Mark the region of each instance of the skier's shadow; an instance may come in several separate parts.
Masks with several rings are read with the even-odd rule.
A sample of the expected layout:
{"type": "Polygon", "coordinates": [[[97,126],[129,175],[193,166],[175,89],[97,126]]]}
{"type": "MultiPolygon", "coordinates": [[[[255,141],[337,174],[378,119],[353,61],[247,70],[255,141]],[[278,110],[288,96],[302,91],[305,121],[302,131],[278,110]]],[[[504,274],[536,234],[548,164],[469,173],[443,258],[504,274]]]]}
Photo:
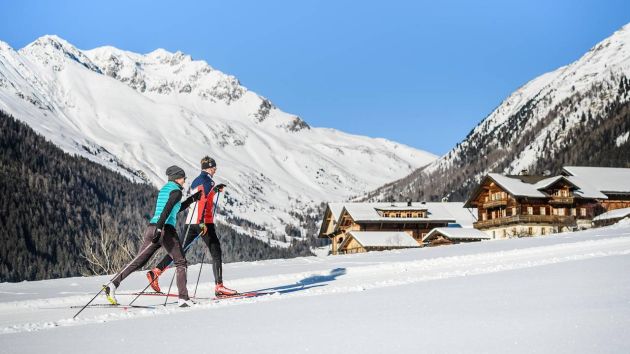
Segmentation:
{"type": "Polygon", "coordinates": [[[258,292],[275,292],[281,294],[291,293],[294,292],[301,291],[317,287],[325,286],[327,284],[321,284],[333,281],[338,277],[346,274],[346,268],[336,268],[331,270],[329,274],[325,275],[314,275],[303,279],[293,284],[286,285],[274,287],[263,289],[258,290],[258,292]]]}

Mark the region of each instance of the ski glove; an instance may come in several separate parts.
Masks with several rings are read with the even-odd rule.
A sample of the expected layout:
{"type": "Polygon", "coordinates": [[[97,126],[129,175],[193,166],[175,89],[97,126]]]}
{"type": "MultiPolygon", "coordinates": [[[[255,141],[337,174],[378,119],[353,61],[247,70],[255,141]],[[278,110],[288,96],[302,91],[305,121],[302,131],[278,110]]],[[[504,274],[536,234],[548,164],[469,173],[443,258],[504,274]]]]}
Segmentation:
{"type": "Polygon", "coordinates": [[[154,232],[154,234],[152,239],[152,243],[158,243],[162,235],[162,230],[158,228],[156,228],[154,232]]]}
{"type": "Polygon", "coordinates": [[[207,226],[203,223],[202,223],[200,224],[199,225],[199,226],[201,230],[201,235],[205,235],[204,236],[207,234],[208,230],[207,226]]]}
{"type": "Polygon", "coordinates": [[[215,194],[217,192],[222,192],[224,188],[227,185],[223,184],[220,184],[214,187],[215,194]]]}
{"type": "Polygon", "coordinates": [[[198,201],[200,200],[202,195],[202,191],[200,190],[199,190],[191,196],[193,201],[198,201]]]}

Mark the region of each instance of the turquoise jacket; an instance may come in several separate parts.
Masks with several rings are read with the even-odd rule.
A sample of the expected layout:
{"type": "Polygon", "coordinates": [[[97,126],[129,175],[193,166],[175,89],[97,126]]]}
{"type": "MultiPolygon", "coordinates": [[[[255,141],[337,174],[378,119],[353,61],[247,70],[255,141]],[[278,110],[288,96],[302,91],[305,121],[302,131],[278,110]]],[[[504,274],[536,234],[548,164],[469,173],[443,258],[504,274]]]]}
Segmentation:
{"type": "Polygon", "coordinates": [[[171,196],[171,192],[177,191],[178,196],[177,201],[170,210],[170,212],[166,218],[164,224],[168,224],[174,226],[176,225],[176,214],[180,211],[181,205],[182,187],[173,181],[170,181],[163,186],[159,192],[156,203],[155,211],[154,215],[149,223],[158,224],[160,220],[165,207],[168,201],[171,196]]]}

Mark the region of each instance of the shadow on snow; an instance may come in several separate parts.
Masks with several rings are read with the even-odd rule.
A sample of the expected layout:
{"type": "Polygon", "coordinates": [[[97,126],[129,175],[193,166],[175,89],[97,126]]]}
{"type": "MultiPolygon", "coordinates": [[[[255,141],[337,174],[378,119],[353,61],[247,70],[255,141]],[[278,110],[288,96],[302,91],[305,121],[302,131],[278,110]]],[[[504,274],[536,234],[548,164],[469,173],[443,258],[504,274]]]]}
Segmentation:
{"type": "Polygon", "coordinates": [[[325,275],[316,275],[310,276],[292,284],[273,287],[262,289],[256,290],[259,292],[275,292],[281,294],[291,293],[294,292],[301,291],[317,287],[326,286],[323,283],[334,281],[338,277],[346,274],[346,268],[336,268],[331,270],[329,274],[325,275]]]}

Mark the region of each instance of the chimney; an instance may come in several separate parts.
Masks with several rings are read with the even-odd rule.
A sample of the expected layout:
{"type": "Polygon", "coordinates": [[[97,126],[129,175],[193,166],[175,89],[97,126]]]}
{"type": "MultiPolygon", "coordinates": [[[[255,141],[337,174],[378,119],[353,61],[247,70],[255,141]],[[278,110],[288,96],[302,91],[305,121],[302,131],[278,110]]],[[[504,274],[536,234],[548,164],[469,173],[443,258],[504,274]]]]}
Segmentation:
{"type": "Polygon", "coordinates": [[[421,204],[424,205],[426,204],[426,201],[422,201],[421,204]]]}
{"type": "Polygon", "coordinates": [[[520,173],[520,175],[523,175],[524,176],[528,175],[528,170],[526,169],[522,169],[520,173]]]}
{"type": "Polygon", "coordinates": [[[407,198],[407,206],[410,207],[412,206],[412,200],[411,198],[407,198]]]}

